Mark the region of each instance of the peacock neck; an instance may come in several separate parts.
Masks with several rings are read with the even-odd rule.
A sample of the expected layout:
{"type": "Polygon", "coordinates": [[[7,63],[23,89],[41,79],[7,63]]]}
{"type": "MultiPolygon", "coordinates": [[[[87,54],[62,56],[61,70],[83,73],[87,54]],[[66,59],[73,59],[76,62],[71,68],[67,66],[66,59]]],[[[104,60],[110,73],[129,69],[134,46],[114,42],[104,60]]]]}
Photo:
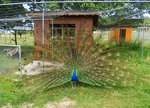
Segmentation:
{"type": "Polygon", "coordinates": [[[77,69],[75,65],[72,73],[72,77],[71,80],[74,81],[78,81],[77,73],[77,69]]]}

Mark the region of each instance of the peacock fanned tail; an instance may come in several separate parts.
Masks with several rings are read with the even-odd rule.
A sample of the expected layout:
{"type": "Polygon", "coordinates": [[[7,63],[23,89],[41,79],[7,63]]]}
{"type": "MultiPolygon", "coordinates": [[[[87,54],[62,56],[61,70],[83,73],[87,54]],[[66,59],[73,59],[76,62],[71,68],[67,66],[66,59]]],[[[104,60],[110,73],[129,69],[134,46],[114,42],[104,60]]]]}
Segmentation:
{"type": "Polygon", "coordinates": [[[109,87],[118,85],[122,86],[126,86],[130,84],[134,79],[133,80],[133,75],[130,71],[129,67],[127,66],[128,64],[128,58],[122,57],[122,52],[123,48],[112,47],[112,48],[107,46],[106,44],[101,44],[101,40],[100,42],[98,37],[94,39],[89,39],[89,37],[85,37],[77,40],[70,40],[72,39],[67,37],[65,38],[56,38],[52,40],[51,44],[45,47],[45,52],[47,52],[47,58],[45,55],[45,57],[49,62],[54,63],[60,64],[64,65],[62,67],[57,69],[57,68],[50,71],[49,72],[40,74],[41,75],[34,76],[30,78],[29,82],[32,83],[35,88],[49,89],[66,83],[70,81],[77,81],[85,83],[92,85],[101,86],[105,86],[109,87]]]}

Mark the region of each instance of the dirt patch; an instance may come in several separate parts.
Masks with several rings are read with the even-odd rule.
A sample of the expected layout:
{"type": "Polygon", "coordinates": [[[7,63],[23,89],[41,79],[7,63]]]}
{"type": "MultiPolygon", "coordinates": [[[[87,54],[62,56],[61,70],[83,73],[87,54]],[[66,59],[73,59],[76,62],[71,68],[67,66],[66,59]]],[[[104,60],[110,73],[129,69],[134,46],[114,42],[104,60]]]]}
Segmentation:
{"type": "Polygon", "coordinates": [[[33,108],[33,104],[29,104],[23,103],[25,104],[23,104],[18,108],[33,108]]]}
{"type": "MultiPolygon", "coordinates": [[[[33,104],[29,104],[25,103],[21,105],[17,108],[33,108],[33,104]]],[[[3,108],[13,108],[11,104],[8,104],[2,107],[3,108]]]]}
{"type": "Polygon", "coordinates": [[[46,73],[50,71],[56,70],[60,70],[65,69],[63,64],[57,63],[53,63],[45,61],[44,62],[42,61],[33,61],[33,62],[28,64],[24,66],[22,66],[22,71],[20,72],[16,72],[16,74],[32,75],[37,75],[42,73],[46,73]]]}
{"type": "Polygon", "coordinates": [[[65,98],[63,99],[59,102],[54,102],[46,104],[44,108],[70,108],[72,106],[76,105],[76,101],[74,101],[68,98],[65,98]]]}
{"type": "MultiPolygon", "coordinates": [[[[60,101],[58,102],[50,102],[43,106],[45,107],[42,108],[71,108],[71,107],[76,105],[76,101],[72,100],[68,98],[65,98],[60,101]]],[[[38,108],[38,105],[37,107],[33,106],[35,104],[31,103],[25,103],[21,104],[18,108],[38,108]]],[[[2,107],[0,108],[13,108],[11,104],[8,104],[2,107]]]]}
{"type": "Polygon", "coordinates": [[[12,105],[8,103],[8,104],[0,108],[14,108],[11,106],[12,105]]]}

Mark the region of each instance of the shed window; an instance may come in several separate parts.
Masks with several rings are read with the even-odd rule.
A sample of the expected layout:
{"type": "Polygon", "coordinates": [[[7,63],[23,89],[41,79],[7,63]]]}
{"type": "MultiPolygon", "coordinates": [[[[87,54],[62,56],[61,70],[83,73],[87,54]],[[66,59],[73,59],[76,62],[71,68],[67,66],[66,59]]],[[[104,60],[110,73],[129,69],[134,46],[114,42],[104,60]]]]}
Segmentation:
{"type": "Polygon", "coordinates": [[[53,24],[53,28],[52,30],[52,25],[50,25],[50,35],[52,38],[52,34],[54,38],[58,37],[63,38],[68,37],[72,38],[75,37],[75,24],[53,24]]]}

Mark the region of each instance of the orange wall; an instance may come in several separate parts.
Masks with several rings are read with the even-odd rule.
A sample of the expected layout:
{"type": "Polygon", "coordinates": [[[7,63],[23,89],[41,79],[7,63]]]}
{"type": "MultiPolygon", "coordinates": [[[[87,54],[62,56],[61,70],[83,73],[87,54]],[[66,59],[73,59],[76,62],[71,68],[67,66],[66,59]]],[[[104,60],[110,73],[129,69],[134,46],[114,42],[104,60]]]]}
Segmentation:
{"type": "Polygon", "coordinates": [[[131,42],[132,36],[132,28],[130,27],[131,28],[126,28],[126,36],[125,41],[127,42],[131,42]]]}
{"type": "Polygon", "coordinates": [[[132,36],[132,28],[130,27],[124,27],[122,28],[117,28],[111,29],[110,34],[110,41],[115,41],[119,43],[120,37],[120,29],[125,29],[126,30],[125,41],[126,42],[131,42],[132,36]]]}

